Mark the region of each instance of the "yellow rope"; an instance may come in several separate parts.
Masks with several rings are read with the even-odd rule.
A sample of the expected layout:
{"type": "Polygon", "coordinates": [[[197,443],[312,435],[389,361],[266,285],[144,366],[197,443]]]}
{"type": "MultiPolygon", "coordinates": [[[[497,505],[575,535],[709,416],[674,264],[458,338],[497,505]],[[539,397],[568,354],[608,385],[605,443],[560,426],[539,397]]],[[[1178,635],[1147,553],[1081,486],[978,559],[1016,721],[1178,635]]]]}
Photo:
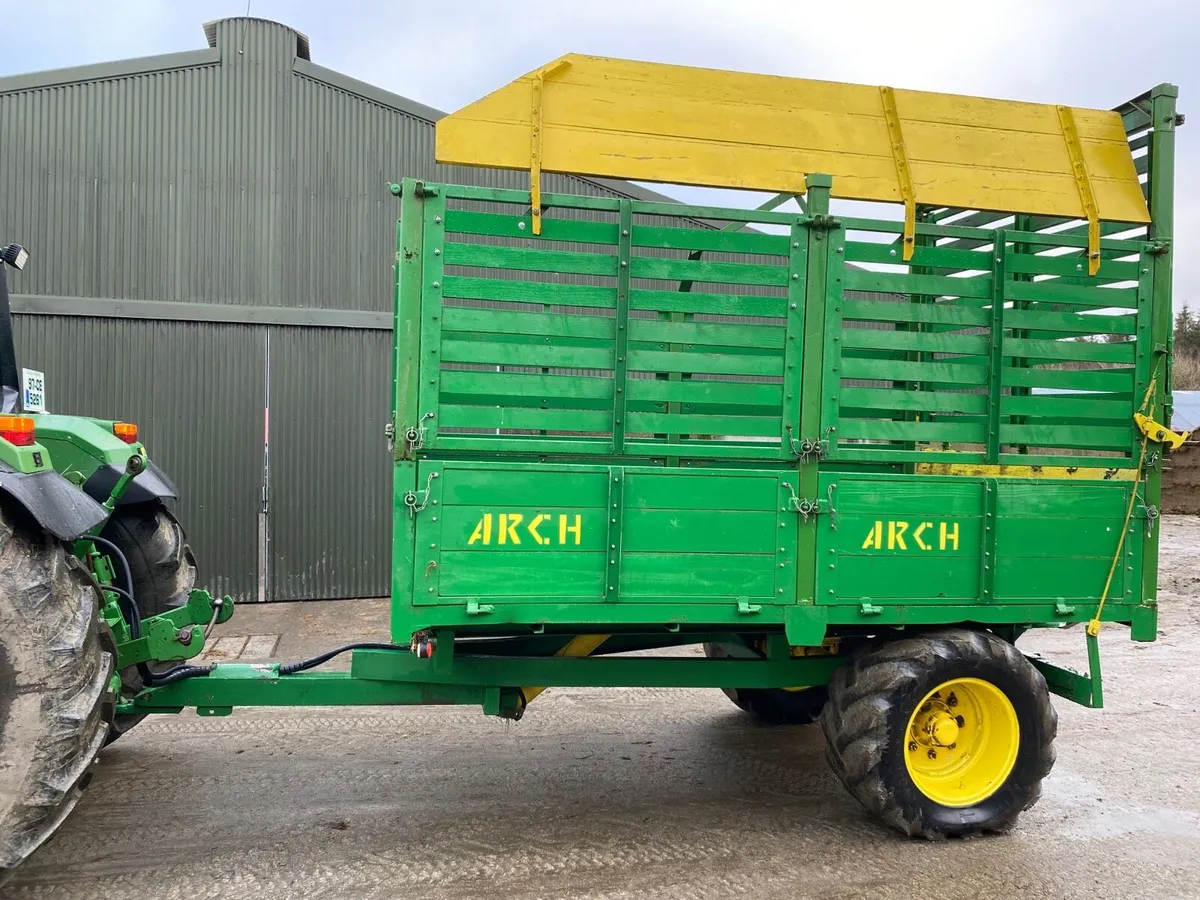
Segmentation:
{"type": "MultiPolygon", "coordinates": [[[[1148,436],[1143,432],[1135,479],[1131,488],[1129,502],[1116,549],[1096,612],[1087,627],[1087,634],[1094,637],[1100,633],[1101,625],[1101,617],[1111,586],[1116,569],[1119,564],[1126,536],[1138,496],[1138,485],[1142,480],[1148,440],[1148,436]]],[[[1156,386],[1157,375],[1151,379],[1138,412],[1144,414],[1156,386]]],[[[1153,418],[1153,407],[1151,406],[1151,414],[1153,418]]]]}

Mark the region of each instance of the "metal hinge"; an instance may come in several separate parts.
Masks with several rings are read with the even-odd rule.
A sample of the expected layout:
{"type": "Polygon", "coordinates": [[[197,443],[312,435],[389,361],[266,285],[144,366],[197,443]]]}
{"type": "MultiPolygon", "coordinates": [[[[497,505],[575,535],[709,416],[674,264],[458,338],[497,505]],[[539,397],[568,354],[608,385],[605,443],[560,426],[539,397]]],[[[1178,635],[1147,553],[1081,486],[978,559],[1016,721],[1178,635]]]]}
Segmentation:
{"type": "Polygon", "coordinates": [[[1171,241],[1163,239],[1156,239],[1149,242],[1148,252],[1152,255],[1160,255],[1170,252],[1171,246],[1171,241]]]}
{"type": "Polygon", "coordinates": [[[396,429],[394,421],[389,421],[385,426],[385,435],[387,442],[387,446],[389,455],[394,454],[395,445],[396,429]]]}

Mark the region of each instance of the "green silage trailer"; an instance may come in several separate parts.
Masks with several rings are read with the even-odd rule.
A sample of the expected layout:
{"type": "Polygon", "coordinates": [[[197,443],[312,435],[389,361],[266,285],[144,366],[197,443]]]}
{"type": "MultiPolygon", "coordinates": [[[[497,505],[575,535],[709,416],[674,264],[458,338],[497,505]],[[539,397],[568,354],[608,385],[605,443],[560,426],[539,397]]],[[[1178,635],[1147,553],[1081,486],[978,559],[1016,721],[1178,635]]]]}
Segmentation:
{"type": "Polygon", "coordinates": [[[391,642],[346,647],[294,664],[187,666],[232,605],[195,590],[188,605],[146,619],[134,640],[111,594],[104,615],[116,636],[120,670],[157,663],[146,682],[122,693],[114,712],[129,717],[189,709],[220,716],[242,705],[467,704],[516,720],[544,688],[575,686],[713,688],[770,724],[822,727],[833,772],[874,816],[905,834],[930,838],[1007,830],[1036,799],[1053,762],[1057,718],[1049,695],[1100,708],[1100,625],[1118,622],[1136,642],[1156,639],[1160,471],[1180,437],[1159,423],[1170,421],[1172,203],[1176,89],[1165,84],[1109,112],[565,56],[438,123],[439,161],[530,169],[530,192],[403,180],[390,186],[398,206],[393,414],[387,437],[394,462],[391,642]],[[757,210],[540,192],[541,169],[778,192],[757,210]],[[1083,674],[1021,652],[1018,639],[1032,629],[1076,626],[1090,669],[1083,674]],[[895,202],[902,216],[875,215],[838,201],[895,202]],[[354,653],[348,671],[311,670],[344,650],[354,653]]]}

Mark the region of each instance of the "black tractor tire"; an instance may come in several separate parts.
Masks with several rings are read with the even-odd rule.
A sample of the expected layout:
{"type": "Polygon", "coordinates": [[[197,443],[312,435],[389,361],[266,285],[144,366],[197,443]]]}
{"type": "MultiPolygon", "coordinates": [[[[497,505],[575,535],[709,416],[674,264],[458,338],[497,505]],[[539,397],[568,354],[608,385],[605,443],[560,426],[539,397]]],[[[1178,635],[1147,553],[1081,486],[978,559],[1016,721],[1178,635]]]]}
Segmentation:
{"type": "MultiPolygon", "coordinates": [[[[197,577],[196,561],[180,522],[160,503],[153,502],[117,508],[100,535],[116,544],[128,561],[133,584],[128,585],[120,562],[113,560],[116,586],[132,591],[142,617],[154,616],[187,603],[197,577]]],[[[145,714],[126,714],[115,717],[106,744],[111,744],[144,719],[145,714]]],[[[137,667],[129,666],[121,672],[122,696],[133,697],[144,687],[144,680],[137,667]]],[[[149,663],[150,670],[171,666],[149,663]]]]}
{"type": "Polygon", "coordinates": [[[1054,765],[1057,718],[1044,677],[1011,643],[983,630],[952,628],[889,642],[855,658],[836,671],[829,684],[829,701],[821,717],[829,764],[843,785],[873,816],[907,836],[931,840],[1006,832],[1015,825],[1021,813],[1035,805],[1041,795],[1041,784],[1054,765]],[[943,805],[922,792],[911,775],[905,754],[926,752],[908,728],[916,712],[927,710],[931,691],[957,679],[970,679],[1000,690],[1011,705],[1017,726],[1015,758],[1007,775],[987,795],[969,805],[943,805]]]}
{"type": "MultiPolygon", "coordinates": [[[[770,689],[722,689],[723,693],[739,708],[755,717],[760,723],[771,726],[811,724],[817,722],[827,700],[828,692],[826,686],[815,686],[802,690],[770,689]]],[[[707,658],[727,658],[728,654],[719,644],[705,643],[702,647],[707,658]]]]}
{"type": "Polygon", "coordinates": [[[0,885],[13,875],[15,868],[51,836],[75,806],[91,778],[96,758],[107,734],[115,703],[111,685],[114,657],[103,648],[100,637],[102,597],[81,563],[58,541],[41,531],[25,511],[0,505],[0,885]]]}
{"type": "Polygon", "coordinates": [[[180,523],[160,502],[153,502],[117,508],[100,535],[119,547],[129,563],[133,584],[129,586],[119,563],[114,559],[116,585],[133,593],[142,617],[151,617],[187,603],[191,591],[194,587],[197,573],[196,561],[180,523]]]}

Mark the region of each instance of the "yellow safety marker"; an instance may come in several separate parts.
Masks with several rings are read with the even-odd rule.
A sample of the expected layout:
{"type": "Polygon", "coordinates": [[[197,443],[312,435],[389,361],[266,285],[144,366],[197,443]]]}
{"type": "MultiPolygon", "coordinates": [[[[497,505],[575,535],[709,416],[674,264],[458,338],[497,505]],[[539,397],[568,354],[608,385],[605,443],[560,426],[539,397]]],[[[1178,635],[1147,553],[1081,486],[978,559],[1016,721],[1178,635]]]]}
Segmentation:
{"type": "Polygon", "coordinates": [[[1135,469],[1095,468],[1054,466],[1002,465],[975,463],[916,463],[915,474],[951,475],[958,476],[1026,478],[1081,480],[1136,481],[1139,476],[1135,469]]]}
{"type": "Polygon", "coordinates": [[[1057,106],[905,90],[890,90],[890,103],[881,102],[881,88],[570,54],[524,76],[437,122],[436,159],[441,163],[529,170],[536,186],[542,171],[798,194],[805,193],[805,176],[818,172],[832,176],[834,197],[1014,212],[1132,223],[1148,223],[1149,215],[1120,116],[1112,110],[1069,109],[1073,138],[1068,146],[1057,106]],[[892,131],[901,132],[905,166],[898,166],[892,131]],[[1081,183],[1090,187],[1092,216],[1081,193],[1081,183]],[[906,167],[912,191],[903,187],[900,169],[906,167]],[[893,129],[885,105],[895,106],[893,129]]]}

